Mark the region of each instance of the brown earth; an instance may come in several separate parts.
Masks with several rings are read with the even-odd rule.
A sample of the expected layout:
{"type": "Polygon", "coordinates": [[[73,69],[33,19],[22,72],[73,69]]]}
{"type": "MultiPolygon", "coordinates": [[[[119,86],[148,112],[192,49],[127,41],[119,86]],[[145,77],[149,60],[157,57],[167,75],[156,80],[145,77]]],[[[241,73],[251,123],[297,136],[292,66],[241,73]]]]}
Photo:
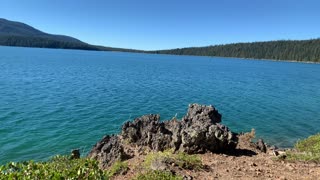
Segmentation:
{"type": "Polygon", "coordinates": [[[147,115],[137,118],[131,122],[126,122],[122,127],[122,132],[118,135],[110,136],[106,136],[96,144],[90,152],[88,157],[98,160],[101,168],[107,169],[114,164],[114,162],[127,160],[129,170],[114,177],[111,179],[131,179],[135,177],[139,174],[150,170],[167,171],[183,177],[187,180],[196,179],[202,180],[211,179],[285,179],[305,179],[320,180],[320,164],[301,162],[290,162],[279,157],[285,157],[285,151],[281,151],[275,148],[267,148],[262,139],[255,143],[251,142],[255,135],[254,130],[249,133],[241,134],[234,133],[227,127],[221,124],[221,115],[213,106],[209,106],[196,104],[190,104],[186,114],[180,121],[174,118],[172,120],[160,121],[160,115],[147,115]],[[160,152],[172,149],[172,152],[167,153],[165,159],[160,152]],[[149,152],[157,152],[148,156],[148,163],[144,163],[149,152]],[[177,157],[182,152],[185,159],[177,157]],[[196,154],[199,158],[187,155],[185,154],[196,154]]]}
{"type": "MultiPolygon", "coordinates": [[[[290,179],[299,180],[303,179],[314,180],[320,180],[320,164],[301,162],[289,162],[281,160],[275,160],[277,159],[272,150],[268,149],[267,153],[263,153],[254,147],[251,142],[251,137],[246,134],[239,137],[239,142],[235,152],[230,154],[219,154],[209,153],[199,154],[200,157],[205,168],[201,170],[187,170],[176,167],[174,169],[176,174],[184,176],[190,179],[208,180],[215,179],[223,179],[227,180],[234,179],[242,179],[246,180],[255,179],[272,179],[292,180],[290,179]]],[[[123,175],[117,175],[111,179],[125,179],[125,180],[134,178],[137,174],[144,171],[142,166],[145,156],[140,150],[136,150],[138,155],[128,161],[129,170],[123,175]]]]}

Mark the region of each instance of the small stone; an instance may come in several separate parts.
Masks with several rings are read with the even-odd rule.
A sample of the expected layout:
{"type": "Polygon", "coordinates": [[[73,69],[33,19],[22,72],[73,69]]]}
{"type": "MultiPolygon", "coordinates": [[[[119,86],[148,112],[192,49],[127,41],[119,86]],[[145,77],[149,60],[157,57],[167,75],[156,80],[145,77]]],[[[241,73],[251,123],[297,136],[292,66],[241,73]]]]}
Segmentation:
{"type": "Polygon", "coordinates": [[[183,178],[183,180],[193,180],[193,177],[189,175],[184,175],[183,178]]]}
{"type": "Polygon", "coordinates": [[[310,168],[309,173],[313,173],[314,171],[315,170],[311,169],[310,168]]]}
{"type": "Polygon", "coordinates": [[[167,164],[165,163],[165,159],[159,158],[161,159],[157,159],[151,162],[150,167],[150,169],[157,171],[167,171],[171,168],[168,168],[167,164]]]}
{"type": "Polygon", "coordinates": [[[249,164],[251,165],[249,166],[255,166],[253,167],[257,166],[257,164],[253,162],[249,164]]]}
{"type": "Polygon", "coordinates": [[[282,180],[286,180],[288,179],[284,176],[280,176],[280,178],[278,179],[282,180]]]}
{"type": "Polygon", "coordinates": [[[80,150],[79,149],[75,149],[71,151],[71,159],[79,159],[80,157],[80,150]]]}

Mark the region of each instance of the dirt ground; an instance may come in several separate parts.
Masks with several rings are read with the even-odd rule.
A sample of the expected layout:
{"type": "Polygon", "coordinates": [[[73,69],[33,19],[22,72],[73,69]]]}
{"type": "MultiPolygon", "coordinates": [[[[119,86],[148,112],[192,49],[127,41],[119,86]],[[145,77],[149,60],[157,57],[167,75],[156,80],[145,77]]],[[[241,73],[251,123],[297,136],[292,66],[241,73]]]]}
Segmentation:
{"type": "MultiPolygon", "coordinates": [[[[240,137],[236,152],[230,155],[224,154],[217,154],[211,153],[199,154],[200,157],[205,168],[201,170],[191,170],[177,169],[176,174],[182,175],[188,177],[188,179],[203,180],[220,179],[224,180],[241,179],[245,180],[256,179],[264,179],[299,180],[305,179],[312,180],[320,180],[320,164],[300,162],[288,162],[280,160],[275,160],[275,156],[272,151],[268,148],[267,153],[263,153],[251,146],[248,137],[240,137]]],[[[140,155],[128,160],[129,170],[125,175],[119,175],[114,177],[113,179],[130,179],[136,176],[142,169],[141,165],[144,160],[145,155],[140,155]]]]}

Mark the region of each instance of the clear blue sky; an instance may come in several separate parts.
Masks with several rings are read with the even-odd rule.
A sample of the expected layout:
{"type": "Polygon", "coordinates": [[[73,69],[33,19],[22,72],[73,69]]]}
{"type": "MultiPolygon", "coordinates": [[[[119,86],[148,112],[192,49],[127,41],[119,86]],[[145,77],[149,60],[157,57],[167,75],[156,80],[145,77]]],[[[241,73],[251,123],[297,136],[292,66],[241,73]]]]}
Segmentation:
{"type": "Polygon", "coordinates": [[[88,43],[107,46],[150,50],[155,49],[163,49],[194,46],[201,46],[230,43],[286,39],[307,39],[320,37],[320,0],[192,0],[87,0],[0,0],[0,17],[11,20],[23,22],[48,33],[70,35],[88,43]]]}

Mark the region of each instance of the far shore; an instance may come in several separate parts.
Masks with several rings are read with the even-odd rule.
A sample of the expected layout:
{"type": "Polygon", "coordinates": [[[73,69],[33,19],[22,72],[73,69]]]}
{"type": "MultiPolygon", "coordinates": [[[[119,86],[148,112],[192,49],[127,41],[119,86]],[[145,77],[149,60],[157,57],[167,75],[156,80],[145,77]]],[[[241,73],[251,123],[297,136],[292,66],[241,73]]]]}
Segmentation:
{"type": "MultiPolygon", "coordinates": [[[[114,50],[92,50],[76,49],[63,49],[65,50],[72,50],[87,51],[91,51],[110,52],[114,52],[133,53],[137,53],[142,54],[140,53],[147,54],[163,55],[178,56],[186,56],[201,57],[220,58],[232,58],[246,60],[262,60],[280,62],[286,62],[299,63],[316,64],[320,64],[320,60],[319,62],[312,61],[308,61],[290,60],[270,59],[248,58],[241,57],[223,56],[209,56],[191,55],[183,55],[173,54],[159,53],[155,53],[151,51],[143,51],[139,52],[137,49],[137,52],[118,51],[114,50]]],[[[31,48],[50,49],[62,49],[64,48],[54,48],[38,47],[34,47],[16,46],[12,46],[0,45],[0,47],[16,47],[31,48]]]]}

